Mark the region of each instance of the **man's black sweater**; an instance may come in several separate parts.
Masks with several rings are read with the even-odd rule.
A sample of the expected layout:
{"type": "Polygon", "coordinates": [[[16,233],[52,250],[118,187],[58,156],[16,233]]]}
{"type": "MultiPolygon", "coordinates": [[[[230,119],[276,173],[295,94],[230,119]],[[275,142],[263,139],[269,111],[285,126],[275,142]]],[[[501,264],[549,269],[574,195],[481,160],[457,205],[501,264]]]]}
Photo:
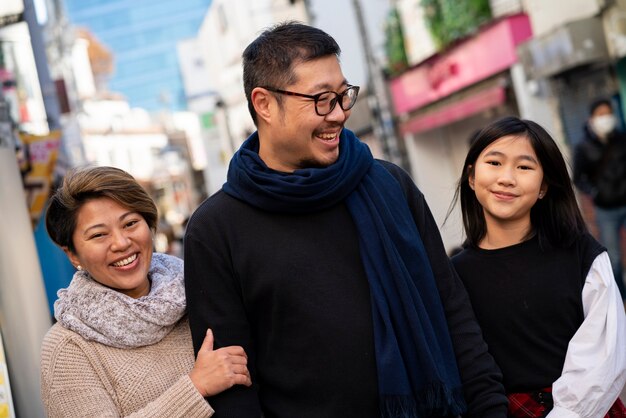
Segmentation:
{"type": "MultiPolygon", "coordinates": [[[[248,354],[253,383],[253,388],[237,387],[209,399],[217,418],[244,417],[310,417],[373,418],[379,416],[377,377],[369,286],[360,256],[357,231],[346,206],[341,204],[319,212],[303,215],[276,214],[257,209],[220,191],[204,202],[193,215],[188,225],[185,240],[185,270],[189,317],[195,349],[199,349],[207,328],[213,329],[217,346],[242,345],[248,354]]],[[[405,172],[392,164],[382,163],[401,183],[431,263],[444,306],[471,417],[505,417],[507,403],[501,383],[501,375],[487,349],[475,319],[465,290],[448,260],[436,225],[422,195],[405,172]]]]}

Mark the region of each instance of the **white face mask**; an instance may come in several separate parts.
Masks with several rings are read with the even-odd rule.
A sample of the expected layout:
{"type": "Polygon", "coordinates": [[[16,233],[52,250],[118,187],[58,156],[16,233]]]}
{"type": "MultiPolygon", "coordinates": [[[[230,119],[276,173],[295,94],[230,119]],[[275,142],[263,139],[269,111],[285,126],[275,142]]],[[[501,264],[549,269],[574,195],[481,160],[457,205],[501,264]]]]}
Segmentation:
{"type": "Polygon", "coordinates": [[[610,114],[606,115],[595,116],[591,120],[591,126],[594,132],[600,137],[605,137],[609,134],[615,129],[616,125],[616,119],[614,115],[610,114]]]}

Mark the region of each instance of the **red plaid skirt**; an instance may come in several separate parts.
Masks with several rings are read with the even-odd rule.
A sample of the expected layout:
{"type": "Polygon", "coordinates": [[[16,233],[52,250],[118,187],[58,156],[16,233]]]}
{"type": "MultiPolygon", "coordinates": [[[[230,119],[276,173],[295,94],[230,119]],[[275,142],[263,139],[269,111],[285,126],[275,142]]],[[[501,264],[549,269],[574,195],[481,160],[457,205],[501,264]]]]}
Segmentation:
{"type": "MultiPolygon", "coordinates": [[[[524,393],[514,393],[508,395],[509,402],[508,417],[513,418],[543,418],[550,412],[553,407],[553,401],[551,388],[547,388],[540,391],[524,393]]],[[[604,418],[626,418],[626,409],[620,399],[618,398],[607,413],[604,418]]]]}

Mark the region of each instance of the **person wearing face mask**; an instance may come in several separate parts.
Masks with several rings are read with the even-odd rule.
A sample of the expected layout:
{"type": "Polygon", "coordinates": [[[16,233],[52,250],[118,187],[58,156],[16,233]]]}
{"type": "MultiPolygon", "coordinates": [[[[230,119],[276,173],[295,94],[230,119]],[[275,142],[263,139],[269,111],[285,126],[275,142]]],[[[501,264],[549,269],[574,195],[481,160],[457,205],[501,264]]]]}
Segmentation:
{"type": "Polygon", "coordinates": [[[623,300],[626,300],[626,289],[623,276],[623,265],[620,232],[622,228],[626,227],[626,134],[617,129],[617,121],[610,99],[601,98],[594,101],[590,107],[590,117],[584,128],[584,136],[575,149],[573,179],[576,186],[584,193],[591,197],[594,205],[595,219],[600,235],[600,240],[606,247],[611,261],[613,272],[623,300]]]}

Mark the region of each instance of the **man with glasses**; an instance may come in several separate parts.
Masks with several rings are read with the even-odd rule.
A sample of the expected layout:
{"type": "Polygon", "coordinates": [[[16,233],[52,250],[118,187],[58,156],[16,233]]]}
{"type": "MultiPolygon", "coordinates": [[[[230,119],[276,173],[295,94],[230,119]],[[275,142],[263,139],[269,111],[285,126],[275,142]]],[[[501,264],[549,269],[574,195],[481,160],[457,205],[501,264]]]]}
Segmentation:
{"type": "Polygon", "coordinates": [[[244,88],[250,112],[257,128],[232,158],[225,187],[201,204],[188,223],[185,239],[185,269],[188,309],[195,349],[199,349],[207,328],[214,330],[216,346],[241,345],[246,349],[253,387],[234,387],[209,400],[218,417],[340,417],[455,417],[465,412],[471,417],[505,417],[507,403],[497,366],[487,351],[464,288],[449,263],[435,223],[421,193],[401,168],[373,158],[367,146],[344,127],[360,90],[345,79],[338,61],[340,50],[333,38],[319,29],[296,23],[283,23],[263,32],[243,53],[244,88]]]}

